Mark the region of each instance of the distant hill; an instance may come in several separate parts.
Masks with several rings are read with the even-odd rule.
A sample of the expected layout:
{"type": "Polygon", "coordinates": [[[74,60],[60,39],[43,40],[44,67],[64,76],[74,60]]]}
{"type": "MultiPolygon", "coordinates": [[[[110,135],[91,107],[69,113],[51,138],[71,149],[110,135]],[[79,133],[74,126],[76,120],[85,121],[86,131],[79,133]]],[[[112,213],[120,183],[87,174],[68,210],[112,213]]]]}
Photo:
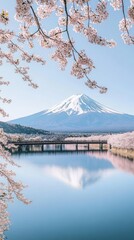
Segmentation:
{"type": "Polygon", "coordinates": [[[35,129],[31,127],[28,127],[22,126],[18,124],[11,124],[3,122],[0,121],[0,128],[3,128],[4,132],[14,134],[50,134],[50,132],[48,131],[43,130],[39,129],[35,129]]]}
{"type": "Polygon", "coordinates": [[[43,129],[50,131],[71,131],[71,132],[75,131],[80,132],[84,131],[89,132],[120,132],[130,131],[134,130],[134,116],[116,111],[113,110],[99,103],[85,95],[74,95],[69,98],[64,100],[62,103],[47,110],[25,117],[17,119],[11,121],[11,123],[19,124],[36,128],[43,129]]]}

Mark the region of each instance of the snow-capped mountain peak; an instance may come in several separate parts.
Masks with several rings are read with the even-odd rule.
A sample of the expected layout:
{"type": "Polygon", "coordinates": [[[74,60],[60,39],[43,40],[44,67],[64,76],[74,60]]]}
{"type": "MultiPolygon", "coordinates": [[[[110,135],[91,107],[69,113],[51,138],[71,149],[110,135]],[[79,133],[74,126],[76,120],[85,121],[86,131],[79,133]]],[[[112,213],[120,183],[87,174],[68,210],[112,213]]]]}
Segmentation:
{"type": "Polygon", "coordinates": [[[46,130],[55,131],[78,131],[99,132],[126,131],[130,131],[134,130],[134,116],[117,112],[99,103],[85,95],[81,94],[82,95],[74,95],[65,100],[59,104],[47,110],[39,112],[29,116],[18,119],[13,120],[9,123],[14,123],[22,125],[46,130]]]}
{"type": "Polygon", "coordinates": [[[87,113],[91,112],[95,112],[114,113],[120,113],[118,112],[117,112],[104,106],[101,104],[90,98],[84,94],[77,94],[79,95],[74,95],[68,98],[59,104],[49,109],[46,113],[49,114],[65,112],[67,113],[67,115],[77,114],[78,115],[87,113]]]}

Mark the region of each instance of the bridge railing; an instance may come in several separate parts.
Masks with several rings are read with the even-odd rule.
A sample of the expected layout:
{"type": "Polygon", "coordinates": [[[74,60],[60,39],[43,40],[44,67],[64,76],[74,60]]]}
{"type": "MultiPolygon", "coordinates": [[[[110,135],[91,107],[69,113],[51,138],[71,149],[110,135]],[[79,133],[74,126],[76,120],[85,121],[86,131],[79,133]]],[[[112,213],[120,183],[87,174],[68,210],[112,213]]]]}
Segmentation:
{"type": "Polygon", "coordinates": [[[14,141],[10,141],[9,144],[13,144],[16,146],[18,146],[18,152],[29,152],[40,151],[44,152],[51,151],[62,151],[60,152],[67,151],[90,151],[98,150],[100,151],[107,150],[107,141],[103,140],[96,141],[96,140],[74,140],[60,140],[44,140],[42,141],[20,141],[16,142],[14,141]],[[53,148],[49,147],[51,146],[55,146],[53,148]],[[91,146],[93,145],[94,147],[92,148],[91,146]],[[71,147],[74,145],[74,148],[71,147]],[[69,147],[70,145],[70,149],[69,147]],[[83,149],[82,147],[83,145],[83,149]]]}
{"type": "Polygon", "coordinates": [[[34,145],[38,144],[36,145],[45,144],[43,145],[48,144],[102,144],[100,143],[104,144],[107,144],[107,141],[105,140],[44,140],[40,141],[9,141],[8,144],[21,145],[34,145]]]}

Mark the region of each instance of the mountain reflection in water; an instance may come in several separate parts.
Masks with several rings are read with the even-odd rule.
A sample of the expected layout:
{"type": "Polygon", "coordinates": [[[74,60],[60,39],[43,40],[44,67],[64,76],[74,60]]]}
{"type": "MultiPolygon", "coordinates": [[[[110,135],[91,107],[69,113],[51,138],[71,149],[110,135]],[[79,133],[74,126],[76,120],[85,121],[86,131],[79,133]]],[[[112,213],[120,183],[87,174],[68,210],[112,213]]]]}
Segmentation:
{"type": "Polygon", "coordinates": [[[112,165],[104,159],[101,162],[101,159],[97,159],[93,156],[91,154],[90,159],[90,161],[85,161],[82,159],[77,162],[78,161],[74,161],[72,164],[70,161],[66,162],[63,158],[61,165],[59,160],[55,166],[55,164],[51,162],[51,164],[43,166],[44,172],[46,174],[52,176],[65,183],[66,184],[70,185],[72,187],[79,189],[85,188],[85,187],[98,181],[103,177],[109,176],[113,173],[114,169],[112,165]]]}
{"type": "Polygon", "coordinates": [[[103,177],[107,177],[109,176],[117,169],[134,174],[134,161],[114,155],[109,152],[102,153],[100,152],[93,152],[91,153],[87,153],[90,158],[90,162],[86,162],[82,160],[72,166],[71,167],[72,164],[69,165],[69,162],[67,163],[63,161],[61,166],[58,162],[56,166],[52,163],[49,165],[44,166],[44,174],[48,174],[73,187],[78,189],[81,188],[85,188],[85,187],[98,181],[103,177]]]}

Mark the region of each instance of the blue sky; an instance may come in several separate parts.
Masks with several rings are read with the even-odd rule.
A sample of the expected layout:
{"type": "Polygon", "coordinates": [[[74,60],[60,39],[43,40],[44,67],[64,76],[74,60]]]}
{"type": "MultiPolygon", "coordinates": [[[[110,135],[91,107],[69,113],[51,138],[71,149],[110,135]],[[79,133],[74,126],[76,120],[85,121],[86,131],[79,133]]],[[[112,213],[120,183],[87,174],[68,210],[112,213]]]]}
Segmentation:
{"type": "MultiPolygon", "coordinates": [[[[7,64],[1,66],[1,76],[3,76],[11,82],[10,86],[2,88],[2,95],[13,100],[9,106],[5,104],[1,106],[9,113],[10,117],[7,119],[1,117],[0,120],[3,121],[24,116],[41,111],[59,103],[66,98],[74,94],[79,94],[83,93],[105,105],[115,110],[131,114],[134,114],[134,109],[133,105],[134,101],[134,77],[133,71],[134,67],[133,52],[134,46],[129,46],[124,44],[120,36],[120,33],[118,29],[118,22],[122,17],[121,13],[110,10],[110,17],[108,21],[98,26],[98,30],[101,35],[109,39],[113,39],[117,41],[117,47],[112,49],[89,44],[86,39],[83,39],[78,33],[75,37],[76,44],[78,48],[83,49],[85,48],[88,54],[94,62],[96,69],[91,72],[91,78],[98,81],[99,84],[108,87],[108,93],[101,95],[98,90],[91,90],[84,85],[85,79],[78,80],[70,75],[70,71],[71,61],[66,70],[62,71],[58,68],[58,64],[52,61],[49,56],[51,54],[45,50],[40,48],[39,45],[35,46],[34,53],[39,54],[47,60],[47,64],[44,66],[40,66],[40,64],[31,64],[30,74],[32,78],[39,86],[39,88],[35,90],[27,86],[27,84],[21,80],[20,76],[14,73],[14,69],[7,64]]],[[[11,16],[13,13],[13,9],[14,5],[9,6],[9,1],[5,0],[1,5],[1,9],[10,9],[11,16]]],[[[13,20],[10,25],[11,28],[16,26],[13,20]]]]}

